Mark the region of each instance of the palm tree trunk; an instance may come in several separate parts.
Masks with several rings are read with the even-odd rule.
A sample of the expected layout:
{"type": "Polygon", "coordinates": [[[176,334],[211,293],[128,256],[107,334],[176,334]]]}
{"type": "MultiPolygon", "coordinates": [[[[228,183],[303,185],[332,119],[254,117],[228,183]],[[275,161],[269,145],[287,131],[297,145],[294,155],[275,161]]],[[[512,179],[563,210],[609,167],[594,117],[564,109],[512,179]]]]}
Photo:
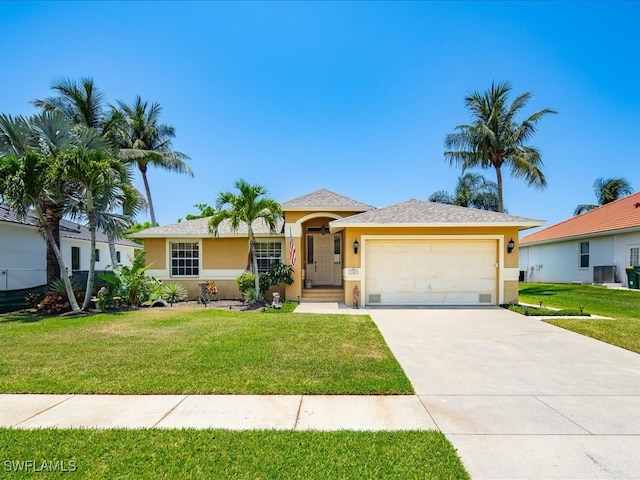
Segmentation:
{"type": "Polygon", "coordinates": [[[498,212],[503,213],[504,213],[503,194],[503,185],[502,178],[501,169],[500,165],[495,167],[497,179],[498,206],[498,212]]]}
{"type": "Polygon", "coordinates": [[[117,266],[117,254],[115,242],[115,237],[113,233],[108,231],[107,235],[111,262],[111,265],[115,267],[116,264],[117,266]]]}
{"type": "Polygon", "coordinates": [[[60,278],[62,274],[60,266],[53,247],[51,243],[47,239],[49,232],[58,249],[60,249],[61,242],[60,239],[60,221],[63,215],[61,207],[53,202],[45,202],[42,207],[44,212],[44,216],[46,224],[42,224],[46,231],[44,235],[46,243],[46,265],[47,273],[46,275],[48,284],[60,278]]]}
{"type": "Polygon", "coordinates": [[[250,245],[250,255],[252,262],[252,266],[254,277],[254,286],[256,294],[255,296],[256,302],[260,295],[259,278],[257,259],[255,249],[255,240],[251,224],[248,224],[248,234],[250,245]]]}
{"type": "Polygon", "coordinates": [[[50,229],[39,206],[36,207],[36,212],[41,222],[45,227],[46,238],[51,246],[57,259],[60,271],[65,272],[61,277],[63,280],[71,309],[75,313],[79,312],[80,308],[76,300],[69,277],[66,273],[66,268],[60,250],[54,240],[53,233],[50,229]]]}
{"type": "Polygon", "coordinates": [[[90,238],[90,260],[84,301],[82,306],[82,310],[87,310],[89,306],[92,297],[93,291],[96,259],[95,255],[96,237],[96,227],[95,214],[93,204],[93,200],[90,190],[87,193],[87,214],[89,222],[90,238]]]}
{"type": "Polygon", "coordinates": [[[157,226],[156,218],[152,201],[151,193],[146,173],[146,169],[140,169],[141,171],[144,185],[150,214],[152,227],[157,226]]]}

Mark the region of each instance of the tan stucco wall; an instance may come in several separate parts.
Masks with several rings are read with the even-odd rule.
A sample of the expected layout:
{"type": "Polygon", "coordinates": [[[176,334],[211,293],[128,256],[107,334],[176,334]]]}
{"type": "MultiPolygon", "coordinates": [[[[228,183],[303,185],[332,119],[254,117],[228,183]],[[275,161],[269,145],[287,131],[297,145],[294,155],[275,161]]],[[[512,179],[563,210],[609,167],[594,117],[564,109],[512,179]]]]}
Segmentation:
{"type": "Polygon", "coordinates": [[[146,265],[152,265],[152,269],[163,269],[167,268],[166,261],[167,256],[166,253],[166,239],[162,238],[156,239],[157,238],[144,239],[145,262],[146,265]]]}
{"type": "Polygon", "coordinates": [[[504,303],[518,303],[519,287],[518,281],[504,281],[504,303]]]}
{"type": "MultiPolygon", "coordinates": [[[[247,238],[206,238],[202,240],[202,260],[204,269],[242,269],[246,268],[249,247],[247,238]]],[[[268,241],[283,241],[281,238],[268,241]]],[[[257,240],[263,241],[261,238],[257,240]]]]}

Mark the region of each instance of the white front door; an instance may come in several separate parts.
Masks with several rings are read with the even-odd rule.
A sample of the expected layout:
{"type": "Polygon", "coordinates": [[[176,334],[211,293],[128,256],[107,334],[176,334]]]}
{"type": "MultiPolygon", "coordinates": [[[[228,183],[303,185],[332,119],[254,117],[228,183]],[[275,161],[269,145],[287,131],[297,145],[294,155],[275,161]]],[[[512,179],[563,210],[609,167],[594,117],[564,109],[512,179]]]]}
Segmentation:
{"type": "Polygon", "coordinates": [[[312,282],[312,286],[327,285],[334,285],[334,235],[328,234],[323,235],[319,233],[307,234],[307,255],[306,278],[312,282]]]}

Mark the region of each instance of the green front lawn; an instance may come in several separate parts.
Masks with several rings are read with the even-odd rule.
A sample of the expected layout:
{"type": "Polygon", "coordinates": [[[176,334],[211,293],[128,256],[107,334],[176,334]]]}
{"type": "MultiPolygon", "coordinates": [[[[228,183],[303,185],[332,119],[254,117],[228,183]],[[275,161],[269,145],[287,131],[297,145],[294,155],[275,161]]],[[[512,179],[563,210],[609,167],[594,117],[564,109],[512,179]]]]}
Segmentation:
{"type": "Polygon", "coordinates": [[[470,479],[454,450],[442,433],[429,431],[368,432],[340,431],[336,432],[292,431],[161,430],[22,430],[0,429],[4,479],[11,478],[172,479],[186,478],[195,479],[229,478],[246,479],[435,479],[470,479]],[[58,470],[65,468],[67,472],[48,473],[41,468],[57,462],[58,470]],[[17,472],[21,466],[28,466],[29,472],[17,472]]]}
{"type": "Polygon", "coordinates": [[[414,393],[411,384],[388,348],[372,320],[367,316],[298,314],[282,312],[270,314],[209,309],[167,308],[80,317],[35,318],[18,314],[0,315],[0,393],[100,393],[145,394],[209,393],[222,394],[401,394],[414,393]]]}
{"type": "Polygon", "coordinates": [[[640,292],[636,291],[609,289],[602,287],[587,285],[561,284],[521,284],[519,298],[521,302],[538,305],[541,300],[544,306],[574,310],[579,310],[580,307],[592,314],[615,318],[615,320],[581,319],[559,319],[547,320],[548,323],[586,335],[600,340],[635,352],[640,353],[640,292]]]}

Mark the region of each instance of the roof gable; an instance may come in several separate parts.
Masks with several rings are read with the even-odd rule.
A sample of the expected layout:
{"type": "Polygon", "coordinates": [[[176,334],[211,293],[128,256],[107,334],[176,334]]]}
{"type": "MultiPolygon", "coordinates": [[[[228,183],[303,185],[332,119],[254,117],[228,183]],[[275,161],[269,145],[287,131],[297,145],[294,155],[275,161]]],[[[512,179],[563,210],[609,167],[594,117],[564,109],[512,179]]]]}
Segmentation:
{"type": "Polygon", "coordinates": [[[341,195],[326,189],[321,189],[316,191],[288,201],[281,204],[282,210],[317,210],[352,211],[363,212],[375,208],[370,205],[365,204],[348,197],[341,195]]]}
{"type": "Polygon", "coordinates": [[[369,211],[345,218],[330,222],[331,228],[339,228],[349,226],[429,226],[433,225],[460,226],[471,226],[476,225],[487,226],[492,225],[515,226],[526,228],[542,225],[542,221],[502,213],[412,199],[407,201],[386,207],[369,211]]]}
{"type": "Polygon", "coordinates": [[[520,241],[521,245],[541,242],[545,242],[588,235],[592,235],[623,230],[636,229],[640,230],[640,191],[618,200],[553,225],[524,237],[520,241]]]}

